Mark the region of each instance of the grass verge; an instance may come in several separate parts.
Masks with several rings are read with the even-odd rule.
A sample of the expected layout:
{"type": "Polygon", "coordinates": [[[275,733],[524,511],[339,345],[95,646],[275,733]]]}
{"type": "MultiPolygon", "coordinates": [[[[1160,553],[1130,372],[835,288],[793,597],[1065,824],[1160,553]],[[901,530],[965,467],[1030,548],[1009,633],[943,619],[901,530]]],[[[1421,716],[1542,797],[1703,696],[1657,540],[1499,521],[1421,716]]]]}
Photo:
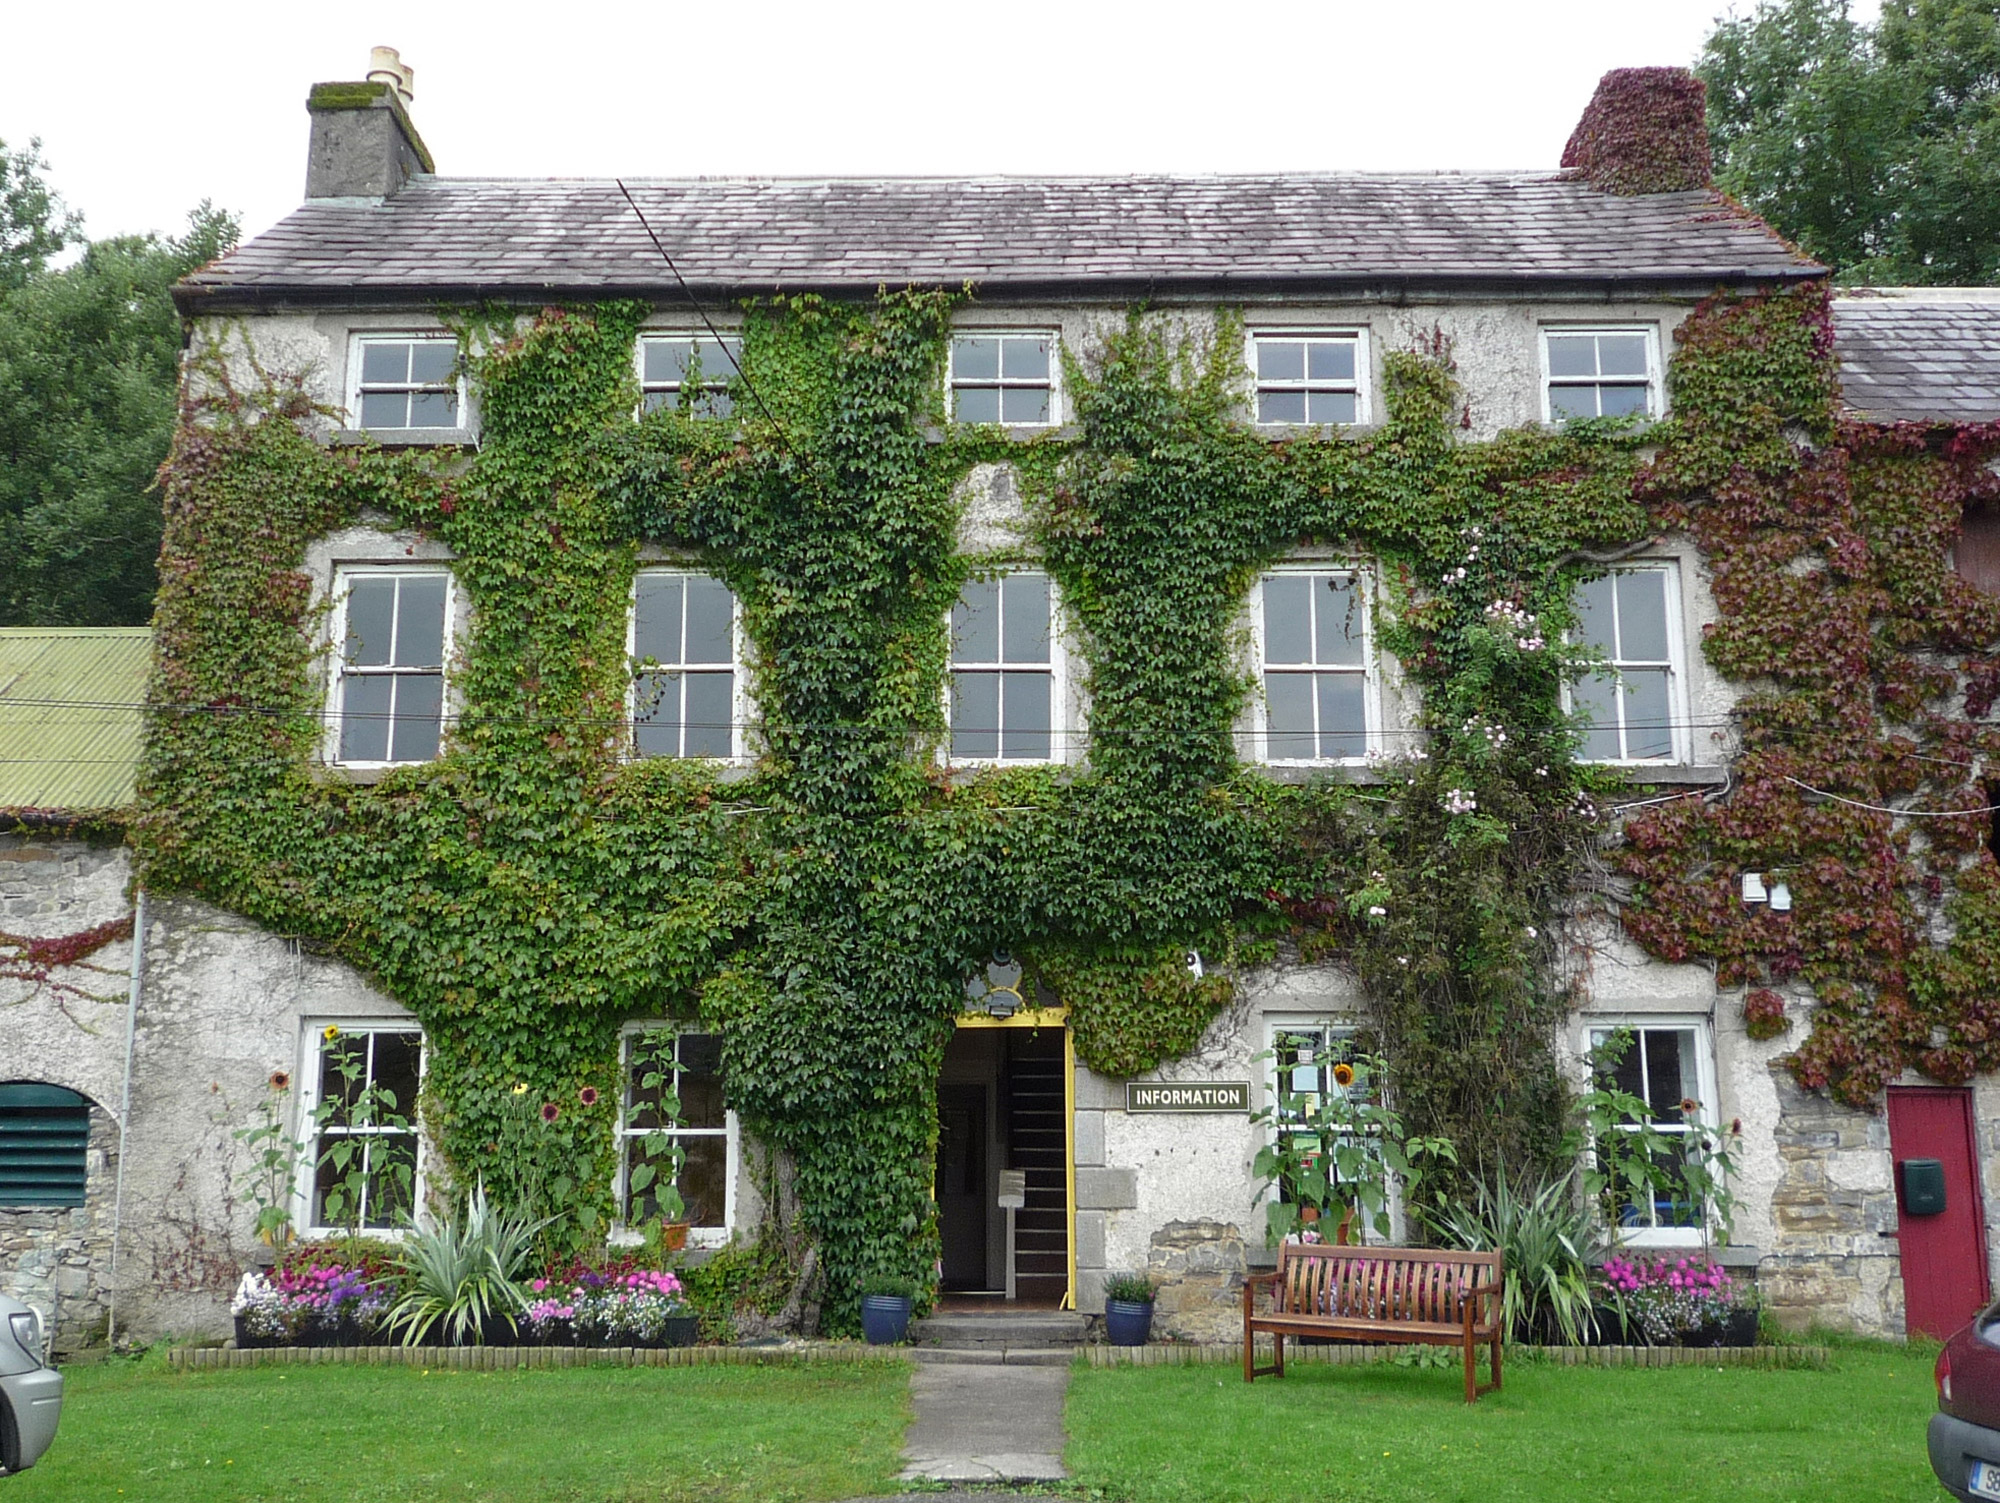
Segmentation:
{"type": "Polygon", "coordinates": [[[1457,1370],[1395,1366],[1294,1366],[1286,1378],[1245,1385],[1239,1371],[1216,1367],[1079,1368],[1069,1391],[1067,1460],[1076,1486],[1133,1503],[1266,1503],[1274,1499],[1311,1498],[1336,1503],[1494,1503],[1498,1500],[1656,1503],[1663,1498],[1795,1503],[1801,1499],[1933,1500],[1941,1496],[1926,1461],[1924,1429],[1936,1401],[1929,1374],[1936,1349],[1850,1344],[1838,1347],[1827,1370],[1565,1368],[1547,1364],[1510,1365],[1504,1390],[1466,1407],[1457,1370]]]}
{"type": "Polygon", "coordinates": [[[589,1368],[485,1373],[355,1366],[267,1368],[176,1374],[156,1360],[70,1369],[57,1442],[37,1468],[3,1482],[7,1503],[215,1500],[647,1500],[651,1503],[808,1503],[892,1490],[908,1411],[908,1369],[901,1363],[654,1369],[589,1368]]]}

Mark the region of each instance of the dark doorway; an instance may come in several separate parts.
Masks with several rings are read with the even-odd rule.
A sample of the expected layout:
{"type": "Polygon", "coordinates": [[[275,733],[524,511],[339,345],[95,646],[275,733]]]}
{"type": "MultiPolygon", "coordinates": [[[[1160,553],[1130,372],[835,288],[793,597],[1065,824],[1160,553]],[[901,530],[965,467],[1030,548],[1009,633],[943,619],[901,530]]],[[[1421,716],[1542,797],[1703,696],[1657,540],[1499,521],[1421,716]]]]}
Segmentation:
{"type": "Polygon", "coordinates": [[[1007,1268],[1006,1213],[997,1206],[1001,1169],[1025,1171],[1026,1203],[1015,1215],[1016,1300],[1022,1304],[1055,1305],[1068,1291],[1069,1218],[1064,1034],[1060,1028],[960,1028],[948,1046],[939,1089],[940,1128],[934,1186],[940,1219],[943,1288],[949,1293],[994,1298],[1004,1295],[1007,1268]]]}
{"type": "Polygon", "coordinates": [[[1888,1117],[1898,1208],[1898,1241],[1905,1296],[1906,1332],[1943,1338],[1957,1332],[1988,1300],[1987,1256],[1971,1090],[1945,1087],[1891,1087],[1888,1092],[1888,1117]]]}

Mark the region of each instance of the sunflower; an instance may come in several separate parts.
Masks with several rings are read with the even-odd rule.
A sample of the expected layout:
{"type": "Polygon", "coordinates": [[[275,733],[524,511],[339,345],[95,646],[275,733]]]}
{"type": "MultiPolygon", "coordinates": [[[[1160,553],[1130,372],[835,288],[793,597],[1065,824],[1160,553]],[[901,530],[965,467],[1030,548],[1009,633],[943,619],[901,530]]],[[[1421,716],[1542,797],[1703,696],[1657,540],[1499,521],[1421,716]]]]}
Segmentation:
{"type": "Polygon", "coordinates": [[[578,1094],[578,1098],[582,1106],[588,1108],[596,1105],[599,1100],[599,1091],[593,1086],[586,1085],[581,1088],[578,1094]]]}
{"type": "Polygon", "coordinates": [[[1352,1085],[1356,1077],[1356,1072],[1350,1063],[1343,1061],[1336,1064],[1333,1068],[1333,1078],[1336,1085],[1344,1089],[1352,1085]]]}
{"type": "Polygon", "coordinates": [[[545,1123],[554,1124],[560,1117],[560,1108],[555,1102],[548,1102],[542,1106],[540,1115],[545,1123]]]}
{"type": "Polygon", "coordinates": [[[512,1089],[512,1094],[517,1096],[526,1094],[528,1090],[528,1086],[526,1082],[518,1082],[512,1089]]]}
{"type": "Polygon", "coordinates": [[[288,1090],[291,1082],[289,1073],[283,1069],[273,1071],[270,1075],[268,1083],[272,1090],[281,1092],[288,1090]]]}
{"type": "Polygon", "coordinates": [[[325,1042],[331,1042],[340,1037],[341,1030],[335,1025],[328,1024],[323,1031],[322,1037],[325,1042]]]}

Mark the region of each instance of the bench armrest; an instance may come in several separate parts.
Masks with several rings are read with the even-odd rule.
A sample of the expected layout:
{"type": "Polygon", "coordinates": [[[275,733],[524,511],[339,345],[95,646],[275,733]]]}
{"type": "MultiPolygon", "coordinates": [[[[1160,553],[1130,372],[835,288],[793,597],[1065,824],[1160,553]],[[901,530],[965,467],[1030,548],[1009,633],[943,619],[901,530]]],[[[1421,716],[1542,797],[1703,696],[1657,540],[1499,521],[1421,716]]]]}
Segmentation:
{"type": "Polygon", "coordinates": [[[1254,1312],[1256,1290],[1259,1285],[1266,1284],[1276,1287],[1280,1274],[1276,1271],[1245,1276],[1243,1286],[1243,1308],[1246,1318],[1250,1317],[1254,1312]]]}

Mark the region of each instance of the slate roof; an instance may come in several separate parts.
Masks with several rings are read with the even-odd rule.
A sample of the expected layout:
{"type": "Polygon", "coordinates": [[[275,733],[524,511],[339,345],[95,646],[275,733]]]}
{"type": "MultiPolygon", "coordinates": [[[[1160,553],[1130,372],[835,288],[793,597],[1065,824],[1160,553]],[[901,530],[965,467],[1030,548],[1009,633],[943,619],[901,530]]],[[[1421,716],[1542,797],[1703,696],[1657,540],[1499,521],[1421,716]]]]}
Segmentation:
{"type": "MultiPolygon", "coordinates": [[[[627,182],[655,232],[695,290],[715,295],[783,289],[866,292],[883,282],[955,285],[970,279],[991,295],[1196,288],[1224,293],[1484,285],[1682,286],[1790,280],[1822,272],[1755,218],[1709,191],[1616,197],[1562,174],[1542,174],[1379,174],[1076,178],[714,179],[627,182]]],[[[329,305],[459,296],[667,294],[676,284],[614,181],[418,177],[388,200],[316,199],[177,288],[184,311],[295,303],[329,305]]]]}
{"type": "Polygon", "coordinates": [[[1920,293],[1837,295],[1833,308],[1844,404],[1857,415],[1881,421],[1916,420],[1978,423],[2000,421],[2000,296],[1977,289],[1927,289],[1920,293]]]}
{"type": "Polygon", "coordinates": [[[152,659],[152,632],[143,628],[0,628],[0,809],[89,813],[121,809],[134,800],[141,742],[141,712],[152,659]]]}

